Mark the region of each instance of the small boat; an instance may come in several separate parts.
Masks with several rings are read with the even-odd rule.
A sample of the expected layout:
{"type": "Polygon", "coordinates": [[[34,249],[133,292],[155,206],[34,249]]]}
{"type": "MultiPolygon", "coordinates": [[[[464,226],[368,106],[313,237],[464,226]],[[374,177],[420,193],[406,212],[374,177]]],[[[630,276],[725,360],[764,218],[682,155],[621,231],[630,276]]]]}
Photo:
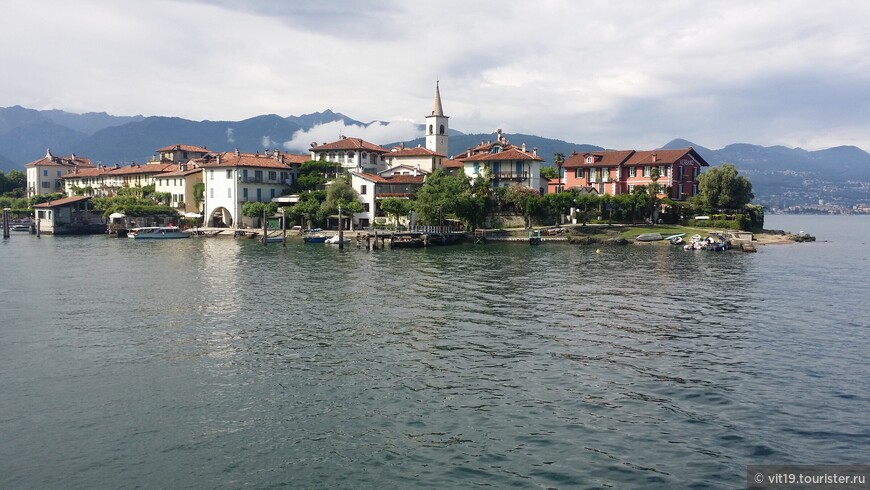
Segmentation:
{"type": "Polygon", "coordinates": [[[683,238],[679,236],[678,236],[668,239],[668,241],[673,245],[678,245],[683,243],[683,238]]]}
{"type": "MultiPolygon", "coordinates": [[[[338,244],[339,242],[339,237],[338,235],[334,235],[334,236],[327,238],[324,243],[327,244],[338,244]]],[[[345,243],[349,243],[350,241],[347,237],[342,240],[345,243]]]]}
{"type": "Polygon", "coordinates": [[[11,231],[28,232],[30,231],[31,227],[31,225],[23,224],[16,224],[11,226],[11,231]]]}
{"type": "Polygon", "coordinates": [[[307,236],[303,237],[303,242],[306,243],[325,243],[328,237],[324,235],[317,235],[313,236],[307,236]]]}
{"type": "Polygon", "coordinates": [[[638,235],[635,239],[636,241],[645,242],[660,241],[665,238],[659,233],[647,233],[638,235]]]}
{"type": "Polygon", "coordinates": [[[280,243],[283,241],[283,237],[279,235],[275,235],[277,236],[269,236],[261,237],[260,239],[261,243],[280,243]]]}
{"type": "Polygon", "coordinates": [[[128,237],[135,239],[171,239],[188,238],[192,235],[190,232],[181,230],[181,229],[175,226],[166,226],[158,227],[144,227],[134,228],[128,231],[128,237]]]}

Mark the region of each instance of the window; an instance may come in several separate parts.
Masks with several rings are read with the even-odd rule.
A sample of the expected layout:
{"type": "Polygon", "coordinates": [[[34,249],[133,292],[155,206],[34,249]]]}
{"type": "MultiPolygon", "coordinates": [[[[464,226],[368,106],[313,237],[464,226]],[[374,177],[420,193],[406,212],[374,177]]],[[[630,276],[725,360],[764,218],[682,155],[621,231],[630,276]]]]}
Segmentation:
{"type": "Polygon", "coordinates": [[[257,188],[256,191],[256,198],[258,202],[262,202],[262,190],[261,188],[257,188]]]}
{"type": "Polygon", "coordinates": [[[209,197],[212,198],[214,198],[214,188],[210,188],[210,193],[209,197]]]}
{"type": "Polygon", "coordinates": [[[649,177],[651,174],[651,167],[649,166],[644,166],[643,169],[643,176],[645,177],[649,177]]]}
{"type": "Polygon", "coordinates": [[[275,197],[275,190],[276,189],[272,188],[270,190],[270,197],[273,198],[275,197]]]}
{"type": "Polygon", "coordinates": [[[585,177],[585,169],[580,168],[576,168],[578,169],[575,169],[575,178],[580,179],[586,178],[585,177]]]}
{"type": "Polygon", "coordinates": [[[678,167],[678,179],[676,180],[683,180],[684,176],[684,168],[685,167],[682,166],[678,167]]]}
{"type": "Polygon", "coordinates": [[[666,177],[667,176],[668,168],[667,166],[660,166],[659,168],[659,172],[660,176],[666,177]]]}
{"type": "Polygon", "coordinates": [[[275,171],[269,171],[268,174],[268,179],[272,181],[277,180],[277,172],[275,171]]]}
{"type": "Polygon", "coordinates": [[[629,177],[636,177],[637,175],[637,167],[631,166],[633,167],[629,167],[629,177]]]}
{"type": "Polygon", "coordinates": [[[247,201],[248,197],[248,189],[247,187],[243,187],[242,190],[243,201],[247,201]]]}
{"type": "Polygon", "coordinates": [[[592,164],[593,162],[593,157],[591,156],[587,156],[585,162],[588,164],[592,164]]]}
{"type": "Polygon", "coordinates": [[[46,181],[41,182],[42,188],[49,189],[50,189],[50,182],[46,181]]]}
{"type": "Polygon", "coordinates": [[[347,155],[347,161],[348,163],[352,163],[354,160],[354,155],[352,152],[348,152],[347,155]]]}
{"type": "Polygon", "coordinates": [[[232,197],[232,193],[231,195],[232,190],[233,189],[229,188],[227,190],[227,197],[230,198],[232,197]]]}
{"type": "Polygon", "coordinates": [[[477,162],[473,162],[473,174],[475,175],[479,174],[479,163],[477,162]]]}
{"type": "Polygon", "coordinates": [[[428,134],[433,134],[433,124],[432,126],[430,123],[429,128],[428,134]]]}
{"type": "Polygon", "coordinates": [[[46,169],[44,170],[43,171],[43,176],[47,177],[48,175],[48,170],[46,169]]]}
{"type": "Polygon", "coordinates": [[[226,178],[228,179],[232,179],[232,171],[233,170],[229,169],[227,170],[226,171],[226,178]]]}
{"type": "Polygon", "coordinates": [[[260,170],[255,170],[254,172],[254,176],[255,182],[262,182],[263,178],[263,172],[260,170]]]}
{"type": "Polygon", "coordinates": [[[215,172],[214,170],[211,170],[209,171],[210,175],[210,179],[213,180],[214,180],[214,176],[215,172]]]}
{"type": "Polygon", "coordinates": [[[633,192],[635,187],[637,187],[633,184],[629,184],[628,187],[628,192],[631,193],[633,192]]]}
{"type": "Polygon", "coordinates": [[[366,195],[367,193],[367,185],[361,185],[360,190],[360,195],[366,195]]]}
{"type": "Polygon", "coordinates": [[[60,170],[57,170],[57,177],[61,177],[62,174],[60,170]]]}
{"type": "Polygon", "coordinates": [[[370,204],[368,203],[363,203],[363,206],[364,212],[370,212],[370,204]]]}
{"type": "Polygon", "coordinates": [[[445,133],[445,126],[442,124],[439,129],[439,134],[444,135],[445,133]]]}

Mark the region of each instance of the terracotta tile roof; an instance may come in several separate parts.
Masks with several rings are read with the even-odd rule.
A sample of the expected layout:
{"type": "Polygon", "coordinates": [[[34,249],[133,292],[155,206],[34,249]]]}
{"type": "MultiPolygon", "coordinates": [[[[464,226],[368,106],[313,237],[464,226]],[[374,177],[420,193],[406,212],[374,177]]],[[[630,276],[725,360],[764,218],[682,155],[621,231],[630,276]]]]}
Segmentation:
{"type": "Polygon", "coordinates": [[[481,153],[467,157],[458,159],[463,162],[486,161],[526,160],[543,161],[541,157],[520,149],[514,146],[510,146],[504,150],[496,153],[481,153]]]}
{"type": "Polygon", "coordinates": [[[464,167],[464,163],[462,161],[453,159],[449,159],[444,161],[442,166],[445,168],[460,168],[460,169],[464,167]]]}
{"type": "Polygon", "coordinates": [[[291,164],[296,164],[300,165],[305,162],[311,160],[310,154],[301,155],[297,154],[284,154],[285,160],[291,164]]]}
{"type": "Polygon", "coordinates": [[[351,172],[352,174],[369,181],[382,184],[423,184],[426,177],[425,175],[395,175],[388,177],[383,177],[375,174],[356,172],[351,172]]]}
{"type": "Polygon", "coordinates": [[[668,165],[673,164],[685,157],[688,156],[696,160],[702,166],[710,166],[691,146],[690,148],[660,150],[638,151],[624,164],[629,165],[668,165]]]}
{"type": "Polygon", "coordinates": [[[634,154],[634,150],[606,150],[602,151],[598,151],[579,153],[574,153],[566,158],[562,168],[598,167],[615,167],[621,165],[634,154]],[[593,156],[593,163],[585,163],[588,156],[593,156]]]}
{"type": "MultiPolygon", "coordinates": [[[[216,158],[210,160],[202,165],[205,168],[247,167],[268,168],[287,170],[291,164],[298,164],[294,161],[298,159],[299,155],[291,155],[292,159],[285,154],[279,154],[276,158],[272,153],[268,154],[261,154],[257,153],[253,154],[247,153],[224,152],[218,154],[216,158]]],[[[306,157],[306,160],[311,158],[306,157]]]]}
{"type": "Polygon", "coordinates": [[[97,167],[87,167],[83,168],[77,168],[70,172],[60,177],[64,179],[70,178],[93,177],[100,176],[109,171],[109,169],[97,167]]]}
{"type": "Polygon", "coordinates": [[[383,156],[388,157],[409,157],[432,156],[436,156],[445,157],[445,155],[438,153],[423,147],[416,147],[414,148],[409,148],[393,149],[388,153],[383,156]]]}
{"type": "Polygon", "coordinates": [[[52,208],[71,204],[83,201],[89,200],[92,198],[89,196],[74,196],[55,200],[33,205],[34,208],[52,208]]]}
{"type": "Polygon", "coordinates": [[[347,150],[365,150],[380,153],[388,153],[388,150],[378,145],[373,144],[359,138],[345,137],[337,141],[312,147],[311,151],[347,150]]]}
{"type": "Polygon", "coordinates": [[[25,167],[52,166],[59,166],[57,165],[73,167],[89,167],[93,166],[90,158],[81,157],[72,155],[70,156],[55,156],[46,156],[38,160],[33,161],[26,164],[25,167]]]}
{"type": "Polygon", "coordinates": [[[164,164],[159,163],[155,164],[133,164],[115,169],[108,169],[107,175],[125,175],[148,174],[153,174],[167,172],[177,169],[177,164],[173,163],[169,164],[164,164]]]}
{"type": "Polygon", "coordinates": [[[426,176],[424,175],[395,175],[385,178],[386,183],[397,184],[423,184],[425,180],[426,176]]]}
{"type": "Polygon", "coordinates": [[[184,177],[201,172],[202,172],[202,168],[192,168],[194,169],[181,170],[177,170],[161,174],[160,178],[175,177],[184,177]]]}
{"type": "Polygon", "coordinates": [[[192,145],[182,144],[176,144],[165,147],[155,150],[159,152],[182,151],[207,153],[211,151],[206,148],[192,145]]]}

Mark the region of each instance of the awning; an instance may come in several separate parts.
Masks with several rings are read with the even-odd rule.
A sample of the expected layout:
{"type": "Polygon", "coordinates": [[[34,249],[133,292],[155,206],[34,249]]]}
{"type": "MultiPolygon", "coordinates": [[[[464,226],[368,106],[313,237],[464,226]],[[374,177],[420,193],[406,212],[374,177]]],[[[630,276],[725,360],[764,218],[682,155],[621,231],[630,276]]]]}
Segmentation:
{"type": "Polygon", "coordinates": [[[185,212],[184,214],[183,212],[183,217],[188,218],[201,218],[202,216],[201,214],[197,213],[189,212],[185,212]]]}
{"type": "Polygon", "coordinates": [[[112,220],[124,218],[126,217],[126,215],[122,213],[120,213],[114,212],[116,213],[112,213],[109,215],[109,219],[112,220]]]}

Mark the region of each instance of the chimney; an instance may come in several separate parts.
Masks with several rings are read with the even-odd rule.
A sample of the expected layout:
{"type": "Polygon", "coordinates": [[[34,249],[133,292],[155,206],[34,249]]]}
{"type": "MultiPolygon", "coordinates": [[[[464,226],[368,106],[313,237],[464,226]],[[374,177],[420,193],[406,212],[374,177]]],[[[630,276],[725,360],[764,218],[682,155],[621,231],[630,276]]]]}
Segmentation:
{"type": "MultiPolygon", "coordinates": [[[[216,164],[219,165],[221,164],[221,154],[218,154],[216,158],[216,164]]],[[[239,151],[237,150],[236,150],[237,152],[239,151]]]]}
{"type": "Polygon", "coordinates": [[[466,157],[469,158],[470,158],[471,154],[471,149],[469,148],[467,149],[467,153],[466,157]]]}
{"type": "Polygon", "coordinates": [[[657,160],[657,154],[655,153],[653,153],[651,157],[653,163],[655,163],[657,160]]]}
{"type": "Polygon", "coordinates": [[[238,148],[236,148],[234,154],[235,152],[235,156],[238,157],[240,156],[240,152],[238,148]]]}
{"type": "Polygon", "coordinates": [[[521,147],[522,151],[525,152],[526,152],[526,145],[524,142],[521,147]]]}
{"type": "Polygon", "coordinates": [[[273,157],[277,160],[279,159],[280,155],[280,153],[278,149],[274,149],[273,153],[273,157]]]}
{"type": "Polygon", "coordinates": [[[537,156],[538,149],[536,148],[537,147],[533,148],[533,156],[534,156],[538,157],[537,156]]]}

